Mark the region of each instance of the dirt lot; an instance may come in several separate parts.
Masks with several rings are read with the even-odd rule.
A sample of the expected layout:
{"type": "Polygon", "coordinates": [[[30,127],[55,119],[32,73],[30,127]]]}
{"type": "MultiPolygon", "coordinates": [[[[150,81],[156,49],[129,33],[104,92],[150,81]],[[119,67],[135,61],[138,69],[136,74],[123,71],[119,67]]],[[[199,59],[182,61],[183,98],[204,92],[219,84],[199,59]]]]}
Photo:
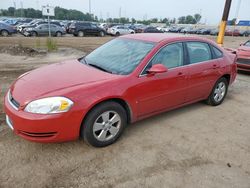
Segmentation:
{"type": "MultiPolygon", "coordinates": [[[[239,74],[235,83],[230,89],[226,100],[221,106],[211,107],[202,103],[198,103],[150,118],[128,126],[120,140],[115,144],[105,148],[98,149],[87,146],[82,140],[67,143],[53,144],[39,144],[26,141],[13,134],[11,130],[5,125],[2,104],[3,93],[7,90],[11,82],[24,72],[57,61],[79,57],[83,54],[87,53],[101,44],[111,39],[111,37],[99,38],[93,37],[81,38],[65,37],[56,40],[60,48],[58,52],[50,53],[46,55],[40,54],[33,56],[15,56],[5,53],[0,53],[0,87],[1,91],[0,114],[0,187],[131,187],[188,187],[192,188],[199,187],[230,188],[250,188],[250,97],[250,75],[239,74]]],[[[34,47],[38,38],[9,37],[0,39],[0,48],[18,45],[34,47]]],[[[237,38],[226,37],[225,47],[236,47],[247,38],[237,38]]],[[[42,44],[46,39],[39,39],[42,44]]]]}

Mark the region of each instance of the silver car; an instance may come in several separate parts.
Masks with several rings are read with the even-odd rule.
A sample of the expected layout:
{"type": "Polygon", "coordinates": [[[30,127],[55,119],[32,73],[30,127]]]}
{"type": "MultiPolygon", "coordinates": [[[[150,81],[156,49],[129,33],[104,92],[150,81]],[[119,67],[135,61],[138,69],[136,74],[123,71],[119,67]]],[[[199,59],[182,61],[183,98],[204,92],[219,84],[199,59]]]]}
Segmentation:
{"type": "Polygon", "coordinates": [[[110,34],[114,36],[118,36],[128,34],[134,34],[135,32],[135,31],[124,26],[118,25],[119,26],[115,26],[110,29],[110,34]]]}
{"type": "MultiPolygon", "coordinates": [[[[49,34],[49,24],[43,24],[39,25],[35,27],[26,28],[24,32],[24,35],[27,36],[48,36],[49,34]]],[[[54,24],[50,24],[50,26],[51,36],[55,36],[60,37],[65,34],[66,34],[66,32],[64,28],[54,24]]]]}

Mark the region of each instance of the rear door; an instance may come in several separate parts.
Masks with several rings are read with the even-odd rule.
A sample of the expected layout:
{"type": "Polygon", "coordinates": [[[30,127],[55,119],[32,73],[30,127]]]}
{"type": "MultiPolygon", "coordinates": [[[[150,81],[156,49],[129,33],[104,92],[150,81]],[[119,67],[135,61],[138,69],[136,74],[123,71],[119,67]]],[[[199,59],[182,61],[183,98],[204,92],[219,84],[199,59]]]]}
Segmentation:
{"type": "Polygon", "coordinates": [[[198,100],[206,98],[210,93],[214,85],[214,84],[219,77],[220,75],[219,69],[220,67],[220,63],[218,59],[213,58],[213,54],[211,48],[209,44],[204,42],[199,42],[196,41],[192,42],[186,42],[186,47],[188,54],[189,63],[188,67],[189,75],[189,80],[188,82],[189,88],[187,93],[186,102],[189,102],[198,100]]]}

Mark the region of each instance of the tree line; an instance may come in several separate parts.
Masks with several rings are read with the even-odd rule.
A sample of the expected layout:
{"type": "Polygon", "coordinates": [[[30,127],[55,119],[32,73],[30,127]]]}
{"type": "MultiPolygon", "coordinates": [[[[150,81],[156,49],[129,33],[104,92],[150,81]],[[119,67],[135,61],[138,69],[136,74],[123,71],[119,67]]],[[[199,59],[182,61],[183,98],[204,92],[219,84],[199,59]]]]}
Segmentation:
{"type": "MultiPolygon", "coordinates": [[[[167,18],[162,19],[154,18],[146,20],[136,20],[135,18],[131,18],[131,19],[123,17],[119,18],[109,18],[105,20],[101,18],[102,19],[98,19],[98,17],[88,13],[84,13],[80,11],[71,9],[67,9],[59,7],[55,7],[55,16],[52,18],[59,20],[69,20],[90,21],[96,21],[112,23],[124,23],[122,24],[131,23],[139,23],[143,24],[148,25],[152,23],[164,23],[167,25],[176,24],[174,23],[185,24],[195,24],[199,23],[201,19],[201,15],[199,14],[192,15],[182,16],[177,19],[175,18],[171,19],[167,18]]],[[[31,8],[24,9],[22,8],[15,9],[14,7],[10,7],[7,9],[0,9],[0,16],[13,17],[35,18],[43,18],[42,11],[31,8]]]]}

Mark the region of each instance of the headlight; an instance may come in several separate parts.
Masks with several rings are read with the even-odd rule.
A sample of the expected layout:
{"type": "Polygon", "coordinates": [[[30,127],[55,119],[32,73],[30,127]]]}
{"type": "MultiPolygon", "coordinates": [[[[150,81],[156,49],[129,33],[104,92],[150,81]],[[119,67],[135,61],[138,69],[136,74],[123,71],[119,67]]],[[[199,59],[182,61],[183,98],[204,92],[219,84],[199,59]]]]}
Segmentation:
{"type": "Polygon", "coordinates": [[[45,98],[37,100],[31,102],[25,107],[25,111],[27,112],[41,114],[52,114],[65,112],[69,111],[73,104],[73,103],[71,100],[64,97],[48,97],[50,98],[45,98]]]}

